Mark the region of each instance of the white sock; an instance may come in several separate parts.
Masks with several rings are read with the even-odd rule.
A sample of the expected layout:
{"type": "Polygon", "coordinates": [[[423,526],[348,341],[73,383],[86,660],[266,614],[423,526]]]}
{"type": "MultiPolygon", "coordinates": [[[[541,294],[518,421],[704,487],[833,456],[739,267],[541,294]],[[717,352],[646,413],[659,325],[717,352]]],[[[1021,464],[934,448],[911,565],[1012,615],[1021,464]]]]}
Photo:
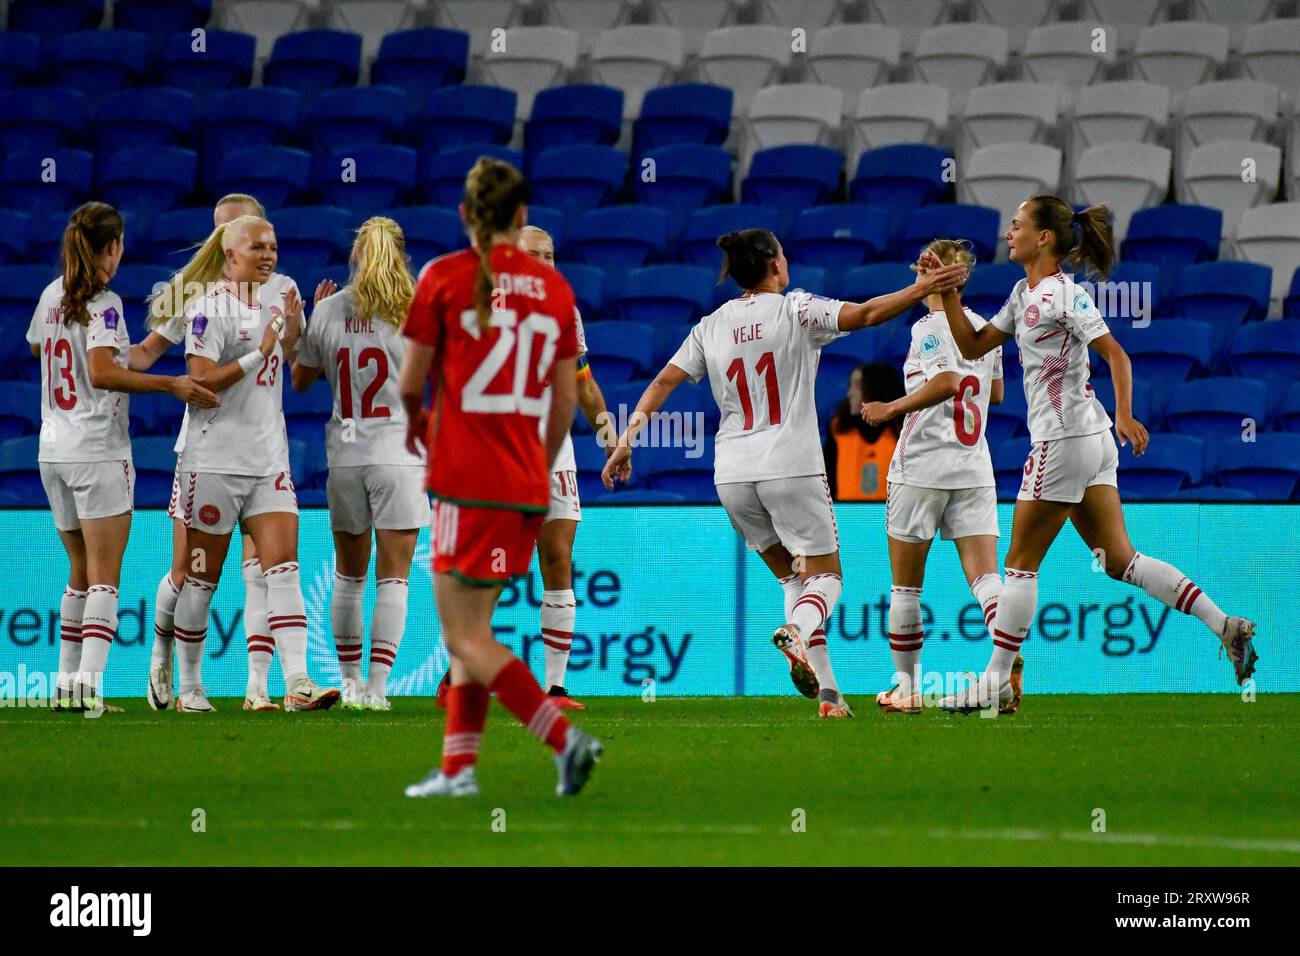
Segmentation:
{"type": "Polygon", "coordinates": [[[895,670],[894,679],[899,688],[899,695],[905,699],[916,693],[920,682],[920,660],[924,637],[920,605],[921,588],[893,585],[888,614],[888,636],[895,670]]]}
{"type": "Polygon", "coordinates": [[[335,572],[334,587],[331,599],[331,624],[342,677],[357,681],[361,680],[361,665],[363,650],[363,627],[362,598],[366,581],[365,577],[350,577],[335,572]]]}
{"type": "Polygon", "coordinates": [[[385,578],[377,581],[377,594],[371,622],[371,650],[366,691],[367,695],[382,698],[386,697],[386,682],[393,667],[402,640],[407,610],[409,586],[407,578],[385,578]]]}
{"type": "Polygon", "coordinates": [[[176,604],[174,626],[177,658],[180,676],[180,693],[183,694],[201,686],[201,669],[204,645],[209,624],[210,606],[215,594],[216,584],[203,581],[188,575],[176,604]]]}
{"type": "Polygon", "coordinates": [[[791,623],[794,605],[802,595],[803,585],[797,572],[786,577],[778,578],[778,584],[782,587],[784,600],[784,610],[783,623],[791,623]]]}
{"type": "Polygon", "coordinates": [[[71,690],[74,675],[79,669],[82,652],[82,628],[87,592],[66,587],[60,602],[60,644],[59,648],[58,685],[65,690],[71,690]]]}
{"type": "Polygon", "coordinates": [[[572,639],[576,618],[576,598],[573,590],[544,590],[541,612],[541,625],[544,648],[544,663],[545,689],[555,686],[564,687],[568,660],[570,655],[572,639]]]}
{"type": "Polygon", "coordinates": [[[99,697],[102,692],[102,680],[110,647],[116,635],[118,624],[118,588],[105,584],[92,584],[88,590],[84,608],[82,628],[82,649],[78,670],[81,674],[83,686],[94,689],[93,693],[99,697]]]}
{"type": "Polygon", "coordinates": [[[1191,581],[1176,568],[1163,561],[1136,552],[1121,579],[1143,589],[1147,594],[1169,607],[1184,613],[1195,614],[1217,637],[1222,635],[1227,616],[1191,581]]]}
{"type": "Polygon", "coordinates": [[[1038,573],[1019,570],[1008,567],[1005,571],[1006,577],[993,623],[993,651],[985,673],[998,675],[998,686],[1008,678],[1015,659],[1035,617],[1037,606],[1038,573]]]}
{"type": "Polygon", "coordinates": [[[792,608],[789,622],[797,627],[804,640],[809,664],[823,689],[837,689],[827,647],[824,626],[839,599],[842,592],[842,580],[840,574],[826,572],[812,575],[804,581],[801,595],[792,608]]]}
{"type": "Polygon", "coordinates": [[[248,675],[246,696],[267,695],[267,680],[274,651],[274,644],[271,638],[267,618],[267,588],[259,560],[254,558],[244,561],[241,568],[245,589],[245,606],[243,618],[248,657],[248,675]]]}
{"type": "Polygon", "coordinates": [[[990,572],[979,577],[970,584],[971,592],[981,606],[989,633],[993,635],[993,623],[1003,586],[1002,580],[996,572],[990,572]]]}
{"type": "Polygon", "coordinates": [[[297,562],[284,562],[265,571],[268,590],[268,619],[271,633],[279,652],[287,691],[292,687],[296,679],[307,676],[306,655],[307,636],[305,606],[300,587],[299,566],[297,562]]]}
{"type": "Polygon", "coordinates": [[[174,616],[180,590],[173,581],[169,570],[163,577],[156,590],[154,625],[154,638],[151,651],[151,666],[163,664],[171,660],[174,650],[174,616]]]}

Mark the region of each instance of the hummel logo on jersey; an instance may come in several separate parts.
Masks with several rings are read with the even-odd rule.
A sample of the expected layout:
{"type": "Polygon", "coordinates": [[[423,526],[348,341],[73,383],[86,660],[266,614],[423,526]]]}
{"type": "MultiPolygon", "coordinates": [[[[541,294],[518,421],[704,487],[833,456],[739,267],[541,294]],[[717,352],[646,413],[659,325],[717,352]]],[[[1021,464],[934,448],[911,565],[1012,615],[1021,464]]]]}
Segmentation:
{"type": "Polygon", "coordinates": [[[55,927],[131,927],[134,936],[148,936],[151,931],[151,893],[81,893],[78,886],[73,885],[69,893],[56,893],[51,898],[50,924],[55,927]]]}

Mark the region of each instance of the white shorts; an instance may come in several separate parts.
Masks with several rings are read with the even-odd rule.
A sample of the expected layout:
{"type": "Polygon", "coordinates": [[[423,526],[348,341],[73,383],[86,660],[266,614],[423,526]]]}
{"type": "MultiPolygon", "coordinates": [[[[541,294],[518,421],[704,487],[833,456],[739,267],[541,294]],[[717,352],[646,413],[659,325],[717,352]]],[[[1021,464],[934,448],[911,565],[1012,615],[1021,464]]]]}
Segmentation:
{"type": "Polygon", "coordinates": [[[837,524],[827,481],[824,474],[753,482],[717,484],[718,495],[734,527],[752,550],[763,552],[779,542],[794,556],[818,556],[837,552],[839,548],[837,524]]]}
{"type": "Polygon", "coordinates": [[[944,541],[979,535],[999,536],[996,489],[992,486],[960,489],[940,489],[919,487],[890,482],[888,486],[887,511],[887,533],[893,539],[909,543],[922,543],[932,541],[937,530],[944,541]]]}
{"type": "Polygon", "coordinates": [[[388,530],[412,530],[427,526],[432,519],[428,496],[424,489],[425,470],[423,465],[364,465],[331,468],[327,480],[327,499],[333,530],[351,534],[364,534],[372,528],[388,530]]]}
{"type": "Polygon", "coordinates": [[[1024,477],[1017,498],[1021,500],[1042,500],[1061,503],[1077,503],[1082,500],[1086,488],[1096,485],[1117,486],[1118,450],[1112,433],[1107,430],[1090,435],[1071,437],[1040,442],[1033,445],[1024,467],[1024,477]]]}
{"type": "Polygon", "coordinates": [[[295,490],[289,471],[261,477],[187,471],[182,473],[181,517],[186,527],[212,534],[230,534],[238,521],[265,513],[298,513],[295,490]]]}
{"type": "Polygon", "coordinates": [[[181,488],[181,458],[178,453],[171,494],[167,511],[168,516],[174,519],[183,517],[180,498],[181,488]]]}
{"type": "Polygon", "coordinates": [[[98,462],[39,462],[39,469],[56,528],[61,531],[74,531],[80,529],[82,521],[111,517],[132,511],[135,470],[130,459],[98,462]]]}
{"type": "Polygon", "coordinates": [[[552,471],[551,476],[551,493],[549,507],[543,523],[559,519],[565,520],[581,521],[581,509],[577,481],[577,473],[575,469],[552,471]]]}

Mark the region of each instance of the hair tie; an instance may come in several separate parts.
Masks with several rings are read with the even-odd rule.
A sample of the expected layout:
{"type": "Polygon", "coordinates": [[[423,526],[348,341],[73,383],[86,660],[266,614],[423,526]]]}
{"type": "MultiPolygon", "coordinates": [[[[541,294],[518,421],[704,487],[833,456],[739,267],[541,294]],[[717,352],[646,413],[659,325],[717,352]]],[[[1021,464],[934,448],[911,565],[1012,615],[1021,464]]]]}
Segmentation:
{"type": "Polygon", "coordinates": [[[1081,224],[1085,217],[1083,213],[1079,212],[1075,212],[1072,216],[1072,224],[1081,224]]]}

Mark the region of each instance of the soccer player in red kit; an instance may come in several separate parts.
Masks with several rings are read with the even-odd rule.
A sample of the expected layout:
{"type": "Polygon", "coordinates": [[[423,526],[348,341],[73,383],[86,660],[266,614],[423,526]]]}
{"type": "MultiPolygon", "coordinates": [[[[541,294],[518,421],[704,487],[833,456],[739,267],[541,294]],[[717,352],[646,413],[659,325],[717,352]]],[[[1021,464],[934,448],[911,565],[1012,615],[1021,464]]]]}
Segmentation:
{"type": "Polygon", "coordinates": [[[482,156],[467,175],[460,214],[472,236],[473,248],[441,256],[422,269],[404,333],[410,340],[401,366],[400,393],[408,414],[408,447],[422,441],[428,450],[428,488],[435,500],[432,540],[435,600],[451,663],[442,763],[423,780],[406,788],[407,797],[477,795],[476,761],[491,694],[556,753],[559,796],[578,793],[603,751],[599,742],[570,724],[521,660],[494,638],[490,619],[506,581],[527,571],[550,500],[550,467],[572,422],[576,401],[576,337],[573,292],[558,272],[540,264],[515,246],[526,217],[527,184],[513,166],[482,156]],[[433,411],[424,408],[425,387],[433,382],[433,411]],[[539,434],[539,419],[548,415],[545,444],[539,434]],[[549,412],[543,397],[548,384],[553,385],[549,412]]]}

